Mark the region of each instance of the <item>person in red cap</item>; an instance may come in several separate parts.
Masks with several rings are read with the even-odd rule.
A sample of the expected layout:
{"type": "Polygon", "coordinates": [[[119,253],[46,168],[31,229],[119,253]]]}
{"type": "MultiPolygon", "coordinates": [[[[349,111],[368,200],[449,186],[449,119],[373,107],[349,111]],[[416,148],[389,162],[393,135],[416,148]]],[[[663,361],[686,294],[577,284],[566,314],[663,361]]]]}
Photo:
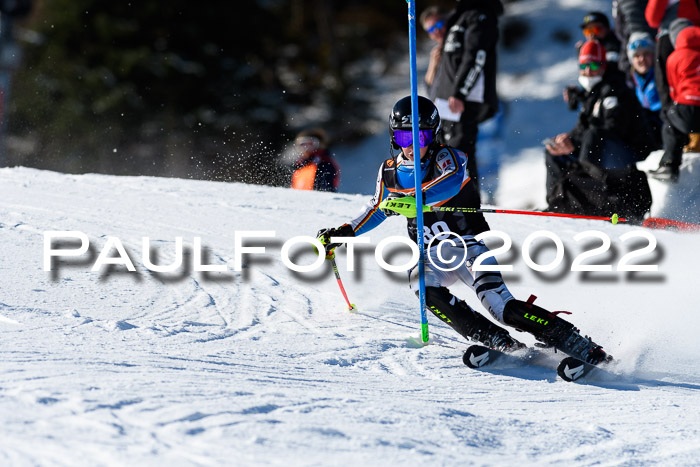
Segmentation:
{"type": "Polygon", "coordinates": [[[606,65],[606,50],[598,41],[587,41],[581,48],[579,54],[579,87],[576,93],[565,93],[565,100],[575,98],[573,109],[582,106],[578,121],[572,130],[545,141],[547,173],[547,198],[550,212],[572,212],[585,215],[608,216],[612,213],[622,213],[633,222],[641,222],[651,205],[651,195],[645,174],[636,169],[635,163],[646,158],[650,152],[658,146],[650,126],[634,93],[626,85],[624,76],[617,71],[610,71],[606,65]]]}

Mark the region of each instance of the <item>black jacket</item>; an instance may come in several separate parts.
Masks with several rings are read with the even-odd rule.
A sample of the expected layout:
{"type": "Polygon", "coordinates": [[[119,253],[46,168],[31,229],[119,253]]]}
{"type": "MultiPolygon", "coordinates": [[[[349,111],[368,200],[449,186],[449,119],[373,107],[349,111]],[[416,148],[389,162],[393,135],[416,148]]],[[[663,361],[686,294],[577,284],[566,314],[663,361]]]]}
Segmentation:
{"type": "Polygon", "coordinates": [[[645,174],[637,169],[635,163],[648,155],[655,145],[651,130],[642,108],[632,91],[626,85],[622,74],[608,68],[601,82],[582,97],[582,109],[577,123],[569,135],[575,147],[575,162],[563,157],[547,155],[548,175],[547,200],[550,211],[597,216],[608,216],[612,213],[617,213],[635,223],[640,223],[651,205],[651,195],[645,174]]]}
{"type": "Polygon", "coordinates": [[[619,71],[607,69],[602,81],[595,86],[591,91],[584,94],[581,99],[582,107],[577,123],[569,134],[573,144],[579,151],[586,132],[591,129],[602,130],[617,137],[635,152],[640,159],[645,158],[656,146],[651,128],[645,114],[632,90],[627,87],[624,77],[619,71]]]}
{"type": "Polygon", "coordinates": [[[621,55],[626,55],[626,51],[622,49],[622,45],[620,41],[617,37],[614,31],[610,31],[604,39],[599,42],[605,47],[606,53],[606,60],[608,68],[612,70],[619,70],[618,63],[621,55]]]}
{"type": "Polygon", "coordinates": [[[504,12],[500,0],[461,0],[454,11],[449,16],[446,23],[447,33],[443,44],[442,57],[433,85],[429,91],[429,96],[433,101],[437,98],[447,99],[452,96],[456,97],[466,102],[475,102],[481,106],[478,119],[479,123],[489,118],[497,111],[498,101],[496,90],[497,57],[496,48],[499,35],[498,26],[498,17],[504,12]]]}

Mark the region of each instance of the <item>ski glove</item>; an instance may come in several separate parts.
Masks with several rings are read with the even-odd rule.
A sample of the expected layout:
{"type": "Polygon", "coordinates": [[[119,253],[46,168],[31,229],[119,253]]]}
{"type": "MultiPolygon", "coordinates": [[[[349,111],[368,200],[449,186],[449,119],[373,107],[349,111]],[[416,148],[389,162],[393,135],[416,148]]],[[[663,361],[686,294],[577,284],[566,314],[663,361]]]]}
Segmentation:
{"type": "MultiPolygon", "coordinates": [[[[406,194],[398,192],[390,192],[387,197],[385,201],[390,201],[402,198],[406,196],[406,194]]],[[[382,209],[382,213],[387,217],[400,215],[399,213],[393,210],[389,209],[382,209]]]]}
{"type": "Polygon", "coordinates": [[[330,238],[333,237],[355,237],[355,233],[350,224],[344,224],[337,228],[325,228],[318,231],[317,238],[323,244],[327,255],[337,247],[343,245],[340,243],[331,243],[330,238]]]}

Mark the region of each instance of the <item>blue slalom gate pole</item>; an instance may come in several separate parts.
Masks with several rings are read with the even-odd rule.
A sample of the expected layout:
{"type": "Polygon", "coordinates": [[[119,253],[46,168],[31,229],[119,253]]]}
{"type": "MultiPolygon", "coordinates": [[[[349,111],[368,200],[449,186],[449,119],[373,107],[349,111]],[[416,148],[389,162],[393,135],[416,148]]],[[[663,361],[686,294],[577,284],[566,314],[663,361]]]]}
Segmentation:
{"type": "Polygon", "coordinates": [[[421,339],[423,343],[427,343],[429,339],[428,324],[426,311],[424,261],[424,243],[423,228],[424,224],[423,217],[422,174],[420,156],[419,133],[419,121],[417,83],[416,48],[416,41],[415,0],[407,0],[408,6],[410,62],[411,101],[412,107],[412,123],[415,185],[417,216],[416,215],[417,229],[416,235],[419,252],[418,268],[419,274],[419,294],[421,325],[421,339]]]}

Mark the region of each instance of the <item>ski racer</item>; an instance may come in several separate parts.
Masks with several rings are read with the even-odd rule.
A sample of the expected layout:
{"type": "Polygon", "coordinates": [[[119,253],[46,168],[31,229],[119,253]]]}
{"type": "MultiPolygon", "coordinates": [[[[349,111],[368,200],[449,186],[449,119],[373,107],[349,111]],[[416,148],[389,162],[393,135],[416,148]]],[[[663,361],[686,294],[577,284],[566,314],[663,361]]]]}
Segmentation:
{"type": "MultiPolygon", "coordinates": [[[[494,323],[452,294],[447,288],[459,279],[473,290],[483,305],[498,322],[529,332],[545,344],[586,362],[596,364],[609,358],[600,346],[580,334],[574,326],[553,313],[531,303],[518,300],[513,297],[498,272],[471,271],[473,259],[489,251],[483,242],[473,237],[490,229],[482,213],[446,212],[424,212],[424,238],[426,247],[425,276],[425,294],[426,304],[430,311],[464,337],[478,341],[491,348],[503,351],[515,350],[525,346],[512,337],[506,329],[494,323]],[[430,240],[436,236],[441,240],[447,231],[464,239],[464,246],[458,240],[453,247],[443,245],[441,258],[472,258],[450,272],[452,265],[440,260],[437,241],[428,249],[430,240]]],[[[331,242],[331,237],[353,237],[370,231],[396,212],[380,208],[382,200],[415,196],[414,172],[415,154],[412,143],[411,100],[409,95],[396,103],[389,117],[392,147],[402,151],[384,161],[380,166],[374,196],[357,218],[336,228],[327,228],[319,230],[318,237],[328,253],[341,244],[331,242]]],[[[457,149],[437,143],[436,138],[440,129],[440,118],[437,109],[429,99],[418,96],[420,146],[419,150],[423,181],[420,193],[426,205],[443,206],[480,207],[478,193],[467,169],[467,155],[457,149]]],[[[408,218],[408,235],[415,243],[417,232],[416,219],[408,218]]],[[[409,273],[410,288],[418,294],[417,267],[409,273]]],[[[483,261],[483,265],[497,265],[496,260],[492,257],[483,261]]]]}

